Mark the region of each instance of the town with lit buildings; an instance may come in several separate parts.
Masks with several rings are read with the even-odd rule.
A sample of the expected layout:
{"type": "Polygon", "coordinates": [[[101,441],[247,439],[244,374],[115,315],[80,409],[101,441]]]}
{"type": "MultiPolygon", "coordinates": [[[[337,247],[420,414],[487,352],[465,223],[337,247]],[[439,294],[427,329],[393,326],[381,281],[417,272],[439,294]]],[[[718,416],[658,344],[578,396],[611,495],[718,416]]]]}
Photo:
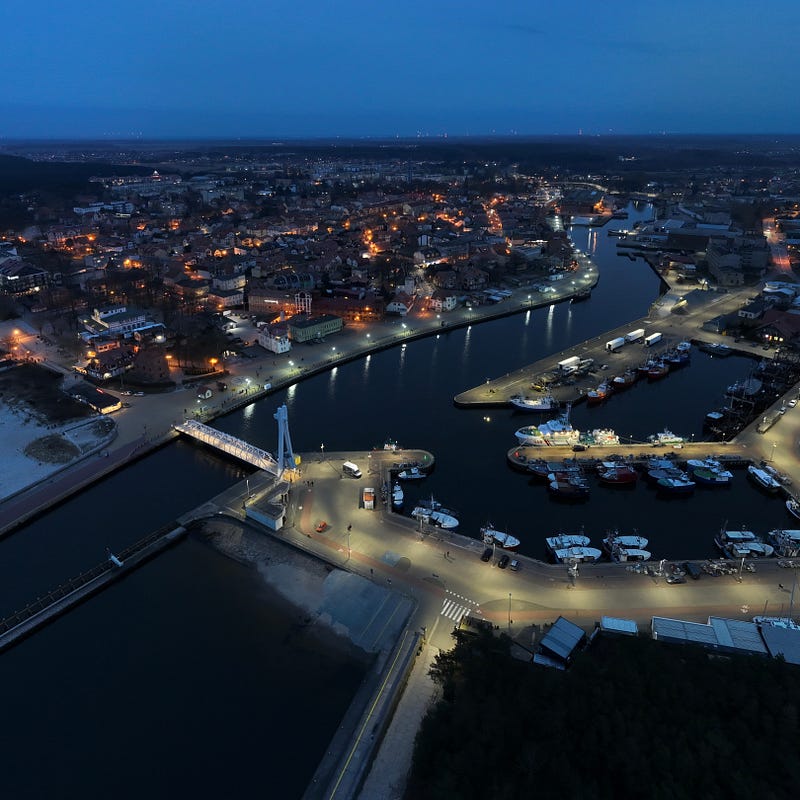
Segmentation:
{"type": "MultiPolygon", "coordinates": [[[[634,197],[653,203],[659,218],[627,233],[618,244],[659,270],[675,270],[688,285],[743,286],[757,283],[773,263],[789,273],[798,265],[800,176],[788,169],[771,175],[746,169],[676,171],[660,181],[633,181],[629,171],[636,157],[619,155],[619,165],[629,172],[599,174],[564,173],[554,168],[529,175],[518,163],[461,163],[334,156],[328,153],[314,157],[275,152],[268,156],[236,150],[206,154],[176,154],[153,170],[142,166],[142,154],[111,153],[136,165],[129,174],[117,164],[112,175],[91,177],[80,192],[68,197],[33,191],[17,196],[26,223],[3,229],[0,247],[0,295],[6,315],[20,315],[75,356],[75,368],[99,384],[129,373],[133,383],[167,383],[176,367],[191,375],[216,370],[224,358],[256,348],[277,354],[289,353],[293,343],[318,340],[348,326],[364,326],[395,315],[448,313],[460,307],[498,302],[497,288],[546,288],[548,278],[573,268],[573,249],[565,233],[551,225],[553,215],[601,224],[634,197]],[[229,332],[231,313],[248,313],[258,332],[247,342],[229,332]]],[[[794,296],[756,305],[752,323],[765,321],[788,340],[800,332],[796,316],[787,314],[794,296]]],[[[30,155],[42,163],[66,153],[38,151],[30,155]]]]}

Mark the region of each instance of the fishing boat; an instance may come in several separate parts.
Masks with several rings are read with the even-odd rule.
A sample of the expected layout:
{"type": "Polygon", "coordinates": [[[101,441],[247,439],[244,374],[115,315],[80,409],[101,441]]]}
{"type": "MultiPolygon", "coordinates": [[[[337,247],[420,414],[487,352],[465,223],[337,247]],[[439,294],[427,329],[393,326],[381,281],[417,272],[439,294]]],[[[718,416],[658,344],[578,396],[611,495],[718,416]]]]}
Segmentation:
{"type": "Polygon", "coordinates": [[[650,381],[658,380],[665,377],[670,372],[670,366],[665,360],[654,361],[647,371],[647,376],[650,381]]]}
{"type": "Polygon", "coordinates": [[[800,530],[794,529],[776,529],[767,533],[767,539],[771,545],[775,548],[777,554],[784,558],[795,558],[800,556],[800,530]]]}
{"type": "Polygon", "coordinates": [[[535,477],[545,481],[551,473],[567,473],[582,474],[582,470],[579,464],[569,461],[547,461],[543,459],[537,459],[528,463],[527,468],[535,477]]]}
{"type": "Polygon", "coordinates": [[[570,446],[580,443],[580,431],[574,428],[570,422],[569,417],[571,406],[567,404],[566,412],[558,417],[536,426],[526,426],[516,431],[515,435],[518,441],[522,444],[537,446],[551,446],[566,445],[570,446]]]}
{"type": "Polygon", "coordinates": [[[514,395],[509,400],[510,405],[524,411],[541,412],[559,409],[559,402],[549,393],[533,399],[523,395],[514,395]]]}
{"type": "Polygon", "coordinates": [[[635,484],[638,480],[639,474],[635,468],[628,464],[616,462],[601,462],[601,466],[598,469],[599,482],[609,485],[630,485],[635,484]]]}
{"type": "Polygon", "coordinates": [[[647,437],[648,441],[655,446],[660,445],[676,445],[685,443],[688,440],[684,437],[675,434],[670,430],[666,428],[661,432],[651,435],[647,437]]]}
{"type": "Polygon", "coordinates": [[[692,477],[698,484],[717,487],[724,486],[730,486],[734,475],[729,470],[710,468],[695,468],[692,472],[692,477]]]}
{"type": "Polygon", "coordinates": [[[611,550],[610,556],[612,560],[621,563],[633,561],[649,561],[652,557],[651,552],[643,549],[625,547],[618,545],[611,550]]]}
{"type": "Polygon", "coordinates": [[[620,391],[630,387],[638,380],[639,375],[635,369],[628,369],[622,374],[624,375],[614,377],[612,381],[614,391],[620,391]]]}
{"type": "Polygon", "coordinates": [[[582,534],[559,534],[545,539],[546,546],[549,553],[553,555],[556,551],[575,547],[587,547],[590,543],[590,538],[582,534]]]}
{"type": "Polygon", "coordinates": [[[417,467],[409,467],[397,473],[397,478],[402,481],[409,481],[420,480],[426,477],[426,473],[421,470],[417,467]]]}
{"type": "Polygon", "coordinates": [[[567,500],[580,500],[588,498],[590,491],[590,487],[588,481],[582,476],[578,474],[564,473],[551,473],[548,477],[548,489],[551,494],[556,497],[567,500]]]}
{"type": "Polygon", "coordinates": [[[398,509],[402,508],[404,501],[404,493],[402,488],[399,483],[395,482],[392,488],[392,506],[394,509],[398,509]]]}
{"type": "Polygon", "coordinates": [[[504,549],[513,550],[520,546],[520,540],[506,532],[499,531],[487,523],[487,525],[482,527],[480,531],[484,543],[488,545],[495,544],[504,549]]]}
{"type": "Polygon", "coordinates": [[[455,528],[459,525],[459,521],[455,512],[444,507],[431,496],[430,500],[420,500],[415,508],[411,511],[411,516],[423,522],[428,523],[446,529],[451,529],[455,528]]]}
{"type": "Polygon", "coordinates": [[[727,530],[724,525],[714,542],[720,551],[728,558],[768,557],[774,553],[774,548],[760,541],[754,532],[745,529],[737,530],[727,530]]]}
{"type": "Polygon", "coordinates": [[[703,485],[716,486],[729,486],[733,478],[733,473],[724,468],[720,461],[711,457],[704,459],[691,459],[687,461],[687,468],[696,482],[703,485]]]}
{"type": "Polygon", "coordinates": [[[556,549],[553,553],[555,560],[561,563],[580,563],[595,562],[599,560],[602,555],[601,549],[592,547],[578,546],[556,549]]]}
{"type": "Polygon", "coordinates": [[[648,546],[648,539],[637,534],[629,535],[621,535],[616,530],[611,532],[602,540],[603,548],[610,555],[615,547],[619,547],[642,550],[648,546]]]}
{"type": "Polygon", "coordinates": [[[580,434],[579,443],[590,446],[617,445],[620,443],[619,437],[614,430],[606,428],[597,428],[587,432],[580,434]]]}
{"type": "Polygon", "coordinates": [[[587,403],[589,405],[596,405],[601,403],[607,399],[613,390],[611,386],[608,382],[604,381],[595,388],[590,390],[586,393],[587,403]]]}
{"type": "Polygon", "coordinates": [[[796,518],[800,519],[800,503],[794,498],[791,497],[787,499],[785,504],[788,512],[796,518]]]}
{"type": "Polygon", "coordinates": [[[445,510],[434,510],[417,506],[411,513],[412,517],[422,522],[446,529],[453,529],[458,527],[459,522],[457,518],[445,510]]]}
{"type": "Polygon", "coordinates": [[[658,489],[665,494],[674,495],[685,495],[693,492],[696,485],[694,481],[677,477],[666,477],[658,480],[657,485],[658,489]]]}
{"type": "Polygon", "coordinates": [[[764,558],[771,557],[774,553],[774,549],[771,545],[758,541],[751,542],[733,543],[729,544],[725,552],[728,557],[733,559],[750,558],[764,558]]]}
{"type": "Polygon", "coordinates": [[[748,465],[748,476],[759,486],[767,492],[771,494],[777,493],[781,486],[780,482],[768,472],[753,465],[748,465]]]}

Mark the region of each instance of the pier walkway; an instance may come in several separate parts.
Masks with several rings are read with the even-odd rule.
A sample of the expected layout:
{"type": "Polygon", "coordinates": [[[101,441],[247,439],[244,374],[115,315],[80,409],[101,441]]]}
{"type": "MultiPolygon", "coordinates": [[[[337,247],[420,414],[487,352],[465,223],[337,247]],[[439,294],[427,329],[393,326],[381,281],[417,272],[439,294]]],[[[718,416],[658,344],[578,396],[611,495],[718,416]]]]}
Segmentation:
{"type": "Polygon", "coordinates": [[[276,477],[280,477],[280,468],[276,459],[269,453],[229,434],[224,433],[194,420],[187,420],[180,424],[173,425],[175,430],[240,459],[276,477]]]}
{"type": "Polygon", "coordinates": [[[124,575],[138,567],[149,558],[168,547],[185,535],[187,529],[170,524],[147,536],[92,568],[68,580],[31,604],[0,621],[0,652],[4,651],[49,622],[124,575]]]}

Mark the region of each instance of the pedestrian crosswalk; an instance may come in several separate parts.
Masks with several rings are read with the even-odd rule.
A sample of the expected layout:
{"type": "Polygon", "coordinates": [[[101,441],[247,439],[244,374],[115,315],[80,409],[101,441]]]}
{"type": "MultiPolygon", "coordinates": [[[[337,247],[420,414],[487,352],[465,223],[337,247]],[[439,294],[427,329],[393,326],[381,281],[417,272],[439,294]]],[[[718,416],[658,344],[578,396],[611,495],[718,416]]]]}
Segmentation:
{"type": "Polygon", "coordinates": [[[460,604],[446,598],[443,602],[440,615],[452,620],[457,624],[471,609],[471,607],[460,604]]]}

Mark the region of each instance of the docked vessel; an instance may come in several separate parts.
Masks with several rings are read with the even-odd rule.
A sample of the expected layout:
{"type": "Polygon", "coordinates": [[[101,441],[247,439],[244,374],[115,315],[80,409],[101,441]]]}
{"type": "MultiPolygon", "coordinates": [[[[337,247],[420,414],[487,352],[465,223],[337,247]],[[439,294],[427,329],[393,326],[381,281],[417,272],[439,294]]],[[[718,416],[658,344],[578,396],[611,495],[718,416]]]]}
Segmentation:
{"type": "Polygon", "coordinates": [[[525,411],[540,412],[554,410],[559,408],[559,403],[550,393],[534,398],[529,398],[523,395],[514,395],[509,400],[510,405],[518,409],[525,411]]]}
{"type": "Polygon", "coordinates": [[[647,437],[649,442],[656,446],[659,445],[673,445],[682,444],[687,441],[685,437],[674,434],[671,430],[666,428],[661,432],[651,435],[647,437]]]}
{"type": "Polygon", "coordinates": [[[657,486],[660,491],[666,494],[675,495],[683,495],[692,493],[696,485],[694,481],[685,478],[677,477],[664,477],[657,480],[657,486]]]}
{"type": "Polygon", "coordinates": [[[398,509],[402,508],[404,501],[404,493],[402,488],[399,483],[395,482],[392,488],[392,506],[394,509],[398,509]]]}
{"type": "Polygon", "coordinates": [[[560,534],[555,536],[546,538],[545,541],[548,552],[552,555],[558,550],[562,550],[577,547],[587,547],[590,543],[590,538],[582,534],[560,534]]]}
{"type": "Polygon", "coordinates": [[[490,545],[495,544],[504,549],[513,550],[520,546],[520,540],[506,532],[499,531],[488,524],[481,528],[480,531],[484,543],[490,545]]]}
{"type": "Polygon", "coordinates": [[[458,519],[444,511],[436,511],[429,509],[419,507],[415,507],[412,512],[411,516],[422,522],[446,529],[453,529],[459,526],[458,519]]]}
{"type": "Polygon", "coordinates": [[[791,497],[787,499],[785,504],[788,512],[796,518],[800,519],[800,503],[795,499],[791,497]]]}
{"type": "Polygon", "coordinates": [[[768,542],[774,547],[777,554],[784,558],[795,558],[800,556],[800,530],[794,529],[778,529],[768,532],[767,537],[768,542]]]}
{"type": "Polygon", "coordinates": [[[589,484],[586,478],[579,474],[571,473],[552,473],[548,475],[548,489],[551,494],[557,497],[569,500],[579,500],[588,498],[590,490],[589,484]]]}
{"type": "Polygon", "coordinates": [[[760,558],[772,556],[775,550],[772,546],[761,541],[751,530],[728,530],[723,527],[719,534],[714,540],[715,544],[725,556],[732,559],[743,558],[760,558]]]}
{"type": "Polygon", "coordinates": [[[628,369],[620,376],[614,377],[612,381],[614,391],[620,391],[630,387],[638,380],[639,375],[635,369],[628,369]]]}
{"type": "Polygon", "coordinates": [[[515,435],[520,444],[539,446],[575,445],[579,443],[580,432],[572,427],[569,418],[569,405],[565,414],[536,426],[526,426],[516,431],[515,435]]]}
{"type": "Polygon", "coordinates": [[[577,463],[568,461],[547,461],[543,459],[537,459],[528,463],[527,468],[535,477],[545,481],[551,473],[567,473],[582,474],[582,469],[577,463]]]}
{"type": "Polygon", "coordinates": [[[733,349],[728,346],[728,345],[720,343],[703,343],[698,346],[700,350],[709,354],[724,357],[733,354],[733,349]]]}
{"type": "Polygon", "coordinates": [[[612,391],[612,387],[608,382],[604,381],[595,388],[588,391],[586,395],[588,405],[596,405],[601,403],[609,397],[612,391]]]}
{"type": "Polygon", "coordinates": [[[426,474],[417,467],[410,467],[400,471],[397,475],[397,479],[404,481],[420,480],[426,477],[426,474]]]}
{"type": "Polygon", "coordinates": [[[637,534],[629,535],[621,535],[616,531],[611,531],[602,541],[603,547],[606,552],[613,555],[614,548],[623,548],[644,551],[648,544],[648,539],[637,534]]]}
{"type": "Polygon", "coordinates": [[[578,563],[595,562],[599,560],[602,555],[602,551],[594,547],[578,546],[556,549],[553,553],[555,560],[561,563],[578,563]]]}
{"type": "Polygon", "coordinates": [[[612,461],[610,462],[602,462],[598,469],[598,476],[601,483],[612,485],[630,485],[637,482],[639,474],[635,468],[628,464],[612,461]]]}
{"type": "Polygon", "coordinates": [[[781,486],[780,482],[768,472],[753,465],[748,465],[748,475],[756,484],[766,491],[771,494],[777,493],[781,486]]]}
{"type": "Polygon", "coordinates": [[[457,527],[459,523],[457,516],[453,511],[443,507],[443,506],[431,496],[430,500],[421,500],[411,512],[411,516],[425,523],[431,524],[444,529],[452,529],[457,527]]]}
{"type": "Polygon", "coordinates": [[[705,459],[691,459],[687,461],[687,467],[692,475],[693,479],[700,484],[714,486],[729,486],[733,478],[733,473],[724,468],[722,464],[718,460],[711,458],[705,459]]]}
{"type": "Polygon", "coordinates": [[[650,365],[647,371],[648,380],[658,380],[669,374],[670,366],[665,360],[657,360],[650,365]]]}

